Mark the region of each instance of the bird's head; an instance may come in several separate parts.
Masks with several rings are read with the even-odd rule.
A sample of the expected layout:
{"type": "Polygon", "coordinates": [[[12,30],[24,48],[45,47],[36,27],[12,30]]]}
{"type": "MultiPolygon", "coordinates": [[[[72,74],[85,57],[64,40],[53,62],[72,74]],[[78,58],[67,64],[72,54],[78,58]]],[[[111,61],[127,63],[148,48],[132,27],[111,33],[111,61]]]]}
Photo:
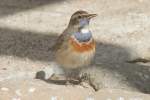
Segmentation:
{"type": "Polygon", "coordinates": [[[71,16],[71,18],[69,23],[69,27],[73,27],[78,29],[82,29],[82,28],[90,26],[89,25],[90,19],[97,16],[97,14],[89,14],[89,13],[85,11],[80,10],[76,12],[71,16]]]}

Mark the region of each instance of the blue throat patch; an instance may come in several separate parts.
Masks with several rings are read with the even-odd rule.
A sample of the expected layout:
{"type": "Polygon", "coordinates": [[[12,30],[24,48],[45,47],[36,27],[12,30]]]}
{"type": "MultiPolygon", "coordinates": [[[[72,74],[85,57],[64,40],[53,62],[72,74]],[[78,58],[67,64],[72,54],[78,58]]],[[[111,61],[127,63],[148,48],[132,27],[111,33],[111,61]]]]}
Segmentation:
{"type": "Polygon", "coordinates": [[[89,41],[92,37],[92,33],[90,32],[85,33],[77,32],[73,34],[76,39],[80,42],[85,42],[89,41]]]}
{"type": "MultiPolygon", "coordinates": [[[[92,34],[89,30],[87,33],[77,32],[73,34],[76,39],[80,42],[85,42],[89,41],[92,37],[92,34]]],[[[81,19],[79,24],[81,25],[79,26],[83,28],[87,25],[89,25],[89,20],[85,18],[83,19],[81,19]]]]}
{"type": "Polygon", "coordinates": [[[89,20],[85,19],[81,19],[79,24],[80,24],[81,27],[85,27],[84,26],[89,24],[89,20]]]}

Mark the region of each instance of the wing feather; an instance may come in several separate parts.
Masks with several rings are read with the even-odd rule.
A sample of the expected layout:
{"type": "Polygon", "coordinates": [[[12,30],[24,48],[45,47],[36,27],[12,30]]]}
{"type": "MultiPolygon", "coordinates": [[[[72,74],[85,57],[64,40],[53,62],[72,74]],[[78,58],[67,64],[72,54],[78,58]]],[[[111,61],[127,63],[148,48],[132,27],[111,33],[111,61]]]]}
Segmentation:
{"type": "Polygon", "coordinates": [[[55,44],[53,45],[51,49],[52,51],[56,51],[63,47],[64,48],[67,46],[65,45],[69,36],[67,32],[65,30],[57,39],[55,44]]]}

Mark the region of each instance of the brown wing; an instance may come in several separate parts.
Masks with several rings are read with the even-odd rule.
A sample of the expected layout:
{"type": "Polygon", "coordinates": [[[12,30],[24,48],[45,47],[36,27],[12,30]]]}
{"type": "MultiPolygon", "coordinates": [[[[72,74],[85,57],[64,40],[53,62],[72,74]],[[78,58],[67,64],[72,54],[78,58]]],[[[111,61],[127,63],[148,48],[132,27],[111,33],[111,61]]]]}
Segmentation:
{"type": "Polygon", "coordinates": [[[57,39],[55,44],[53,45],[51,49],[52,51],[56,51],[62,47],[63,45],[65,47],[66,42],[65,44],[66,40],[67,41],[68,36],[65,30],[57,39]]]}

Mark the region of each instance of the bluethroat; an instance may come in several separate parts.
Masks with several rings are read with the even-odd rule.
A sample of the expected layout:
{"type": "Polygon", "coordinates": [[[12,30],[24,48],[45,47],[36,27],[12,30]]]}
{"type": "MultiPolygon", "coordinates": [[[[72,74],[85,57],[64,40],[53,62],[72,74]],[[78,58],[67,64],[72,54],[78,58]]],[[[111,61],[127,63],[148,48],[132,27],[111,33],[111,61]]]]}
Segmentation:
{"type": "Polygon", "coordinates": [[[96,45],[92,35],[92,33],[89,28],[89,25],[90,19],[97,16],[97,14],[89,14],[89,13],[85,11],[79,10],[72,15],[69,23],[68,26],[58,38],[56,43],[54,45],[52,49],[53,49],[55,57],[57,63],[61,65],[64,69],[73,70],[79,69],[85,67],[83,66],[88,66],[91,62],[92,61],[95,54],[95,47],[96,45]]]}

